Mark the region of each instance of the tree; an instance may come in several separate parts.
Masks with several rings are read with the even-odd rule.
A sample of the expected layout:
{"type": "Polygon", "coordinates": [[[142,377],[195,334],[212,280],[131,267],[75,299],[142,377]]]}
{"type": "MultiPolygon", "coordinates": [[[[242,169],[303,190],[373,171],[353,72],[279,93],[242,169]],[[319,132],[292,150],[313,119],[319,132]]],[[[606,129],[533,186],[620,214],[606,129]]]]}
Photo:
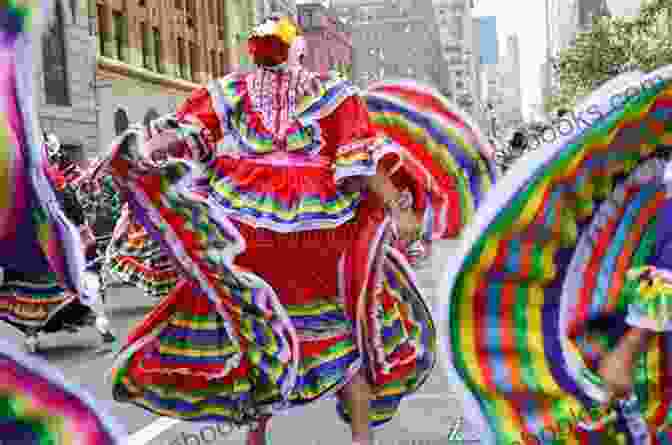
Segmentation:
{"type": "Polygon", "coordinates": [[[622,73],[635,70],[649,72],[672,62],[672,0],[647,0],[635,17],[598,17],[591,28],[577,35],[572,45],[560,52],[555,65],[554,74],[560,89],[545,105],[548,112],[559,107],[573,107],[579,99],[589,94],[614,77],[622,73]]]}

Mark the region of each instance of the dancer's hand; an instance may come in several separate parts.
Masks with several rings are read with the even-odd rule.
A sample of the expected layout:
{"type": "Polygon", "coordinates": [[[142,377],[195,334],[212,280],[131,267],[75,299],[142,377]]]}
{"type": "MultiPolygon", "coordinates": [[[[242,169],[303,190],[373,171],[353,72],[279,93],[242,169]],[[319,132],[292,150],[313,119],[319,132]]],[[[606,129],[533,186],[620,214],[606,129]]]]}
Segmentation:
{"type": "Polygon", "coordinates": [[[421,236],[421,224],[413,209],[402,210],[399,215],[398,226],[400,238],[405,241],[410,242],[416,241],[421,236]]]}

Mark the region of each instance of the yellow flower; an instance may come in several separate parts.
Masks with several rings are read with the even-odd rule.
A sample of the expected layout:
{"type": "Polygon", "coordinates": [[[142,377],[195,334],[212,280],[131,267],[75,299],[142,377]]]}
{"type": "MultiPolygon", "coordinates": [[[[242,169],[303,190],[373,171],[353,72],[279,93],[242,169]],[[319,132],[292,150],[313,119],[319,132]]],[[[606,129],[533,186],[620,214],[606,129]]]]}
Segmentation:
{"type": "Polygon", "coordinates": [[[298,34],[298,30],[297,28],[288,17],[283,17],[278,20],[269,20],[258,26],[252,33],[252,37],[268,37],[272,36],[278,38],[290,47],[292,45],[298,34]]]}

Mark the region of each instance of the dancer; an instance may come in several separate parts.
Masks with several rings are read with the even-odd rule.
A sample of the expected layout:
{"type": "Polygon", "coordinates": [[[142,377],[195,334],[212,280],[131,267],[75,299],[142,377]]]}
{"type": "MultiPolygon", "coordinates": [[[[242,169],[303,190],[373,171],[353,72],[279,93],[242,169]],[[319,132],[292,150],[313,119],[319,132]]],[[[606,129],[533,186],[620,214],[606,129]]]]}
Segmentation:
{"type": "Polygon", "coordinates": [[[389,244],[394,229],[405,239],[416,235],[419,223],[413,214],[399,209],[400,195],[388,180],[386,170],[399,161],[398,154],[372,128],[366,109],[350,83],[335,76],[322,76],[287,66],[288,50],[298,30],[288,18],[272,17],[254,31],[248,44],[257,68],[249,73],[234,73],[193,94],[175,115],[156,122],[161,133],[144,144],[144,129],[132,129],[122,136],[109,156],[109,168],[137,218],[170,255],[186,279],[132,332],[113,369],[115,400],[134,403],[159,414],[195,421],[224,422],[251,426],[247,443],[264,444],[269,417],[275,412],[338,394],[340,415],[351,426],[354,444],[371,444],[370,430],[393,418],[403,397],[419,389],[430,375],[435,359],[435,338],[433,322],[405,258],[389,244]],[[171,161],[160,164],[149,162],[171,152],[183,155],[186,150],[192,162],[171,161]],[[218,157],[218,149],[238,154],[218,157]]]}
{"type": "MultiPolygon", "coordinates": [[[[78,188],[81,202],[85,202],[88,215],[96,221],[95,233],[106,241],[99,246],[99,254],[104,255],[104,260],[100,266],[101,274],[104,278],[103,289],[107,288],[109,278],[113,278],[120,282],[140,288],[151,300],[158,302],[172,291],[177,282],[177,272],[171,260],[162,250],[159,243],[151,238],[143,226],[137,221],[128,205],[122,204],[119,193],[110,176],[104,176],[94,179],[91,174],[97,171],[102,160],[96,160],[78,182],[78,188]]],[[[151,137],[151,121],[144,122],[146,137],[151,137]]]]}
{"type": "Polygon", "coordinates": [[[672,223],[672,174],[669,115],[672,95],[672,65],[648,75],[626,75],[613,80],[589,98],[574,114],[590,117],[591,123],[520,159],[497,192],[485,201],[448,271],[444,331],[446,363],[452,377],[457,376],[468,391],[465,411],[474,413],[473,421],[481,426],[484,442],[504,445],[550,443],[591,444],[595,443],[662,444],[672,441],[670,383],[672,347],[668,334],[672,325],[670,238],[672,223]],[[625,96],[636,87],[639,94],[625,96]]]}
{"type": "Polygon", "coordinates": [[[0,135],[0,148],[4,153],[0,165],[3,181],[0,188],[4,198],[0,220],[0,250],[5,253],[0,261],[0,318],[26,334],[28,349],[35,350],[38,333],[59,331],[95,323],[104,340],[109,332],[108,321],[100,308],[96,291],[85,286],[85,264],[83,246],[80,234],[62,211],[52,178],[47,172],[47,159],[36,118],[33,92],[38,90],[33,85],[34,74],[32,62],[34,39],[39,40],[38,36],[22,31],[27,11],[5,3],[0,6],[5,15],[0,28],[0,109],[0,124],[4,131],[0,135]]]}

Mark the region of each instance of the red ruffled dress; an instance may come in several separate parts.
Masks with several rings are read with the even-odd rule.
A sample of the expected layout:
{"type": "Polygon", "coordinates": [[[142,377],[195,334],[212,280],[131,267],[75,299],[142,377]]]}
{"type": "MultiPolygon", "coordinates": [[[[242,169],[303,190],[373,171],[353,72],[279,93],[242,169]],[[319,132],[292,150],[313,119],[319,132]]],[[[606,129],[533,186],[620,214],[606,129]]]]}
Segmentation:
{"type": "MultiPolygon", "coordinates": [[[[137,404],[162,415],[204,421],[248,423],[262,414],[303,404],[337,393],[359,369],[364,369],[375,391],[370,423],[375,427],[393,418],[403,397],[417,390],[432,372],[437,347],[433,323],[405,257],[391,246],[392,224],[377,200],[361,191],[362,177],[375,174],[379,161],[393,165],[400,160],[390,145],[373,130],[366,109],[352,85],[340,78],[322,77],[300,69],[277,71],[261,69],[250,73],[233,74],[194,93],[173,118],[165,119],[165,127],[178,126],[192,159],[200,166],[151,168],[135,154],[115,155],[111,165],[115,175],[125,188],[134,213],[177,262],[187,278],[132,334],[114,369],[115,398],[137,404]]],[[[348,407],[339,403],[339,413],[348,422],[348,407]]]]}

